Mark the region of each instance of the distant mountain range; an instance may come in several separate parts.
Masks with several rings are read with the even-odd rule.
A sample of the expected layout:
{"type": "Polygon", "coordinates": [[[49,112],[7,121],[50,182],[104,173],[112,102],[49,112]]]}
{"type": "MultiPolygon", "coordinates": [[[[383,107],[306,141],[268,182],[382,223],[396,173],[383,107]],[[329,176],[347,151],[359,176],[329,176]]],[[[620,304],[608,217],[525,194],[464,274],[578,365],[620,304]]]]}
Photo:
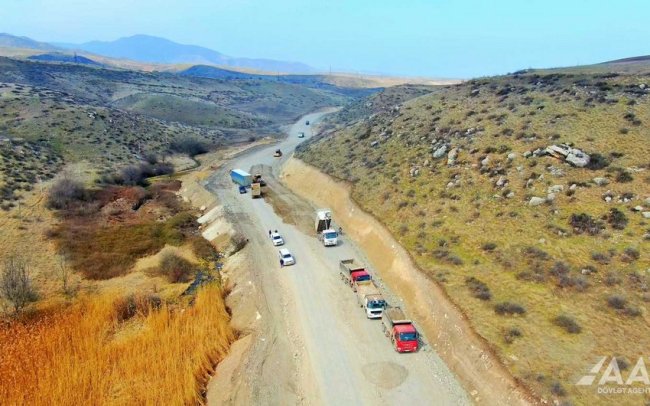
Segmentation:
{"type": "Polygon", "coordinates": [[[57,52],[52,52],[43,54],[29,56],[27,59],[48,62],[57,62],[72,63],[85,65],[100,66],[104,65],[86,57],[78,55],[71,55],[63,53],[57,52]]]}
{"type": "Polygon", "coordinates": [[[200,46],[180,44],[163,38],[145,35],[136,35],[112,41],[94,41],[78,44],[61,43],[55,45],[72,50],[80,50],[104,56],[150,63],[173,64],[207,64],[272,72],[295,73],[313,73],[315,69],[307,65],[297,62],[290,62],[267,59],[245,58],[230,57],[214,50],[200,46]]]}
{"type": "Polygon", "coordinates": [[[34,40],[27,37],[15,36],[8,34],[4,33],[0,33],[0,47],[32,49],[48,51],[55,51],[60,49],[48,43],[40,42],[34,40]]]}

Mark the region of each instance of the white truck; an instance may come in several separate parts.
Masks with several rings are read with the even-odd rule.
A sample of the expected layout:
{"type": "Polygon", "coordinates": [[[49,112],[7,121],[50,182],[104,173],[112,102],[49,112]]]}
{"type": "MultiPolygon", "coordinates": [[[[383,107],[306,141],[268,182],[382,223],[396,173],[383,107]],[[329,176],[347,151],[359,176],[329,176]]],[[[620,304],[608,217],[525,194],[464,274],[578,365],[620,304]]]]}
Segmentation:
{"type": "Polygon", "coordinates": [[[318,236],[319,240],[321,240],[324,246],[336,246],[338,243],[338,232],[332,228],[332,221],[331,210],[327,209],[321,209],[316,212],[315,230],[318,236]]]}
{"type": "Polygon", "coordinates": [[[360,282],[356,283],[357,290],[356,292],[359,305],[365,310],[367,318],[372,319],[377,319],[382,317],[384,308],[388,305],[385,300],[372,280],[368,281],[360,282]]]}

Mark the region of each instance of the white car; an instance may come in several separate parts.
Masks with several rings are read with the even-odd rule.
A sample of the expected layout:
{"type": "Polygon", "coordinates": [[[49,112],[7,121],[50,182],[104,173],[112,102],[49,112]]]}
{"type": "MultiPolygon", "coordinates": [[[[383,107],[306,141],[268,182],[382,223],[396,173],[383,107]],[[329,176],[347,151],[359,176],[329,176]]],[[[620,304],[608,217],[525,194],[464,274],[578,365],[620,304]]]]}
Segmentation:
{"type": "Polygon", "coordinates": [[[303,138],[305,137],[305,133],[304,132],[300,132],[298,136],[298,138],[303,138]]]}
{"type": "Polygon", "coordinates": [[[272,233],[271,236],[271,240],[274,246],[279,246],[284,245],[284,241],[282,237],[279,233],[272,233]]]}
{"type": "Polygon", "coordinates": [[[282,266],[293,265],[295,264],[295,260],[291,253],[290,253],[288,249],[284,248],[279,250],[279,254],[280,264],[282,266]]]}

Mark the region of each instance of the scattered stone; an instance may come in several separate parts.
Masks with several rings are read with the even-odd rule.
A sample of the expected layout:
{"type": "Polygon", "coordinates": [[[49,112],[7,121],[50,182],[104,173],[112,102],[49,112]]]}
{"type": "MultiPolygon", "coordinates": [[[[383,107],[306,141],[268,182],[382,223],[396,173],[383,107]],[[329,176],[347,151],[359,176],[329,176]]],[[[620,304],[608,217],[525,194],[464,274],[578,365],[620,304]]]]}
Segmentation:
{"type": "Polygon", "coordinates": [[[517,154],[513,152],[512,152],[507,155],[507,159],[511,161],[517,158],[517,154]]]}
{"type": "Polygon", "coordinates": [[[545,199],[549,202],[551,202],[555,200],[556,196],[556,194],[554,193],[548,193],[547,195],[547,199],[545,199]]]}
{"type": "Polygon", "coordinates": [[[649,206],[650,206],[650,197],[649,197],[645,199],[645,204],[649,206]]]}
{"type": "Polygon", "coordinates": [[[372,141],[370,144],[371,147],[377,147],[379,145],[379,141],[372,141]]]}
{"type": "Polygon", "coordinates": [[[456,163],[456,159],[458,155],[458,149],[456,148],[454,148],[450,150],[448,154],[447,164],[448,166],[452,166],[456,163]]]}
{"type": "Polygon", "coordinates": [[[644,207],[643,209],[643,206],[639,206],[641,205],[634,207],[633,210],[637,212],[639,212],[643,211],[644,207]]]}
{"type": "Polygon", "coordinates": [[[559,193],[563,191],[564,190],[564,186],[562,185],[555,185],[548,188],[548,193],[559,193]]]}
{"type": "Polygon", "coordinates": [[[546,199],[539,197],[534,197],[536,196],[532,197],[528,203],[529,206],[538,206],[545,203],[546,201],[546,199]]]}
{"type": "Polygon", "coordinates": [[[590,161],[590,156],[579,149],[575,148],[565,144],[559,145],[551,145],[545,149],[545,153],[559,159],[561,159],[570,164],[576,167],[584,167],[588,165],[590,161]]]}
{"type": "Polygon", "coordinates": [[[592,270],[587,268],[581,270],[581,274],[584,275],[588,276],[589,275],[592,273],[592,270]]]}
{"type": "Polygon", "coordinates": [[[645,219],[650,219],[650,212],[643,212],[642,214],[645,219]]]}
{"type": "Polygon", "coordinates": [[[495,183],[496,186],[498,187],[502,187],[506,185],[507,183],[506,177],[500,176],[498,180],[495,183]]]}
{"type": "Polygon", "coordinates": [[[447,146],[445,145],[443,145],[433,152],[433,157],[434,159],[438,159],[443,157],[447,151],[447,146]]]}
{"type": "Polygon", "coordinates": [[[515,193],[511,191],[512,192],[509,192],[506,196],[506,198],[510,199],[514,197],[515,195],[515,193]]]}
{"type": "Polygon", "coordinates": [[[601,177],[595,177],[597,178],[593,178],[593,181],[596,185],[601,186],[605,186],[605,185],[609,184],[609,180],[607,178],[601,177]]]}
{"type": "Polygon", "coordinates": [[[450,182],[452,181],[448,182],[447,187],[448,188],[450,188],[454,186],[454,182],[450,182]]]}
{"type": "Polygon", "coordinates": [[[523,156],[526,158],[528,158],[534,154],[530,151],[527,151],[523,153],[523,156]]]}
{"type": "Polygon", "coordinates": [[[569,188],[570,191],[574,191],[577,190],[577,186],[578,188],[577,184],[571,184],[569,188]]]}
{"type": "Polygon", "coordinates": [[[605,196],[604,200],[608,203],[611,202],[612,198],[611,196],[605,196]]]}
{"type": "Polygon", "coordinates": [[[485,157],[481,162],[482,167],[483,166],[487,166],[488,165],[490,161],[489,156],[485,157]]]}

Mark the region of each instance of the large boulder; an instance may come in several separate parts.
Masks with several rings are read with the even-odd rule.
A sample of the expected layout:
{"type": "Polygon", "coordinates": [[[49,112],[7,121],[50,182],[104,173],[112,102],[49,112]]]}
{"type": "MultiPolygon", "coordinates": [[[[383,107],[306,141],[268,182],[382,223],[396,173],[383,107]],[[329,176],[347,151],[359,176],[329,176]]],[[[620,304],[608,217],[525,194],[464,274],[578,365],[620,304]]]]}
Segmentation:
{"type": "Polygon", "coordinates": [[[576,167],[580,167],[580,168],[584,167],[588,165],[590,161],[590,156],[578,149],[571,149],[570,153],[566,156],[565,160],[570,164],[576,167]]]}
{"type": "Polygon", "coordinates": [[[530,201],[528,203],[529,206],[538,206],[544,204],[546,201],[546,199],[544,198],[533,196],[535,197],[531,197],[530,201]]]}

